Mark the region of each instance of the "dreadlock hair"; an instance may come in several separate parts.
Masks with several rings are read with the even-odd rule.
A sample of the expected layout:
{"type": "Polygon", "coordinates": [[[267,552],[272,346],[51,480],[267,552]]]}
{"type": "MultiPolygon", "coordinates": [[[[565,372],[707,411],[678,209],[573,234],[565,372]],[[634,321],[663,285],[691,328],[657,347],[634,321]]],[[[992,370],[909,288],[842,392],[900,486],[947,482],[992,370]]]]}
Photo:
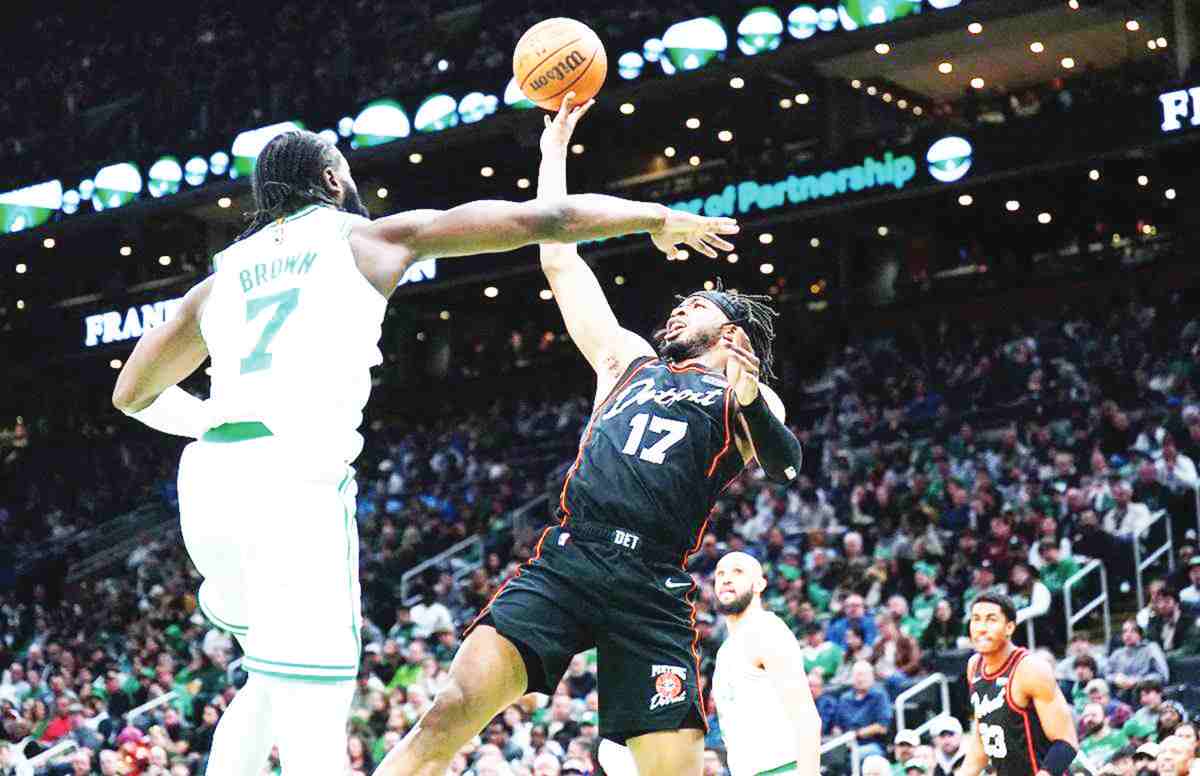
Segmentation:
{"type": "Polygon", "coordinates": [[[312,131],[294,130],[279,134],[270,140],[259,153],[251,178],[253,194],[256,210],[250,214],[251,224],[237,239],[241,240],[252,235],[271,223],[308,204],[320,203],[338,207],[339,203],[323,184],[321,177],[325,167],[336,166],[335,148],[312,131]]]}
{"type": "Polygon", "coordinates": [[[687,296],[676,295],[679,302],[693,296],[698,296],[711,302],[724,312],[730,321],[745,332],[760,363],[760,378],[765,382],[778,378],[773,371],[773,346],[775,335],[774,319],[780,314],[772,305],[773,300],[769,295],[746,294],[725,290],[722,280],[718,277],[714,290],[695,291],[687,296]]]}

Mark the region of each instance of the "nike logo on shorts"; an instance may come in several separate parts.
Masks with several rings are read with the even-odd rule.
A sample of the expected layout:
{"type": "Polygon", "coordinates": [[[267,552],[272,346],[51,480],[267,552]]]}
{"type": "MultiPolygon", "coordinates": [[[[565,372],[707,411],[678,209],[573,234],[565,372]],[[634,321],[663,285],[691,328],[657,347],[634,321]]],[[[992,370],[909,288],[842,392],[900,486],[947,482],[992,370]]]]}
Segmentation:
{"type": "Polygon", "coordinates": [[[691,587],[694,583],[690,580],[681,582],[669,579],[665,581],[665,586],[669,589],[676,589],[684,587],[691,587]]]}

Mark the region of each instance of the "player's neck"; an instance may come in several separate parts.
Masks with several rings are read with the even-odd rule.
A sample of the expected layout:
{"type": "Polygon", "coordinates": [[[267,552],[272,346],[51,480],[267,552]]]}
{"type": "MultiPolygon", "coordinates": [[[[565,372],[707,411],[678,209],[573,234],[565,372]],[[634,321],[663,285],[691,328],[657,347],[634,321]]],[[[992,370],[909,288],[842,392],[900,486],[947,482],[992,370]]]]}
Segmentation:
{"type": "Polygon", "coordinates": [[[701,367],[719,373],[724,371],[724,364],[725,358],[715,347],[698,356],[684,360],[672,362],[672,366],[676,368],[697,367],[701,367]]]}
{"type": "Polygon", "coordinates": [[[726,619],[727,627],[731,635],[735,634],[744,624],[757,616],[763,611],[760,598],[754,597],[742,612],[735,614],[727,614],[726,619]]]}
{"type": "Polygon", "coordinates": [[[982,668],[985,673],[994,674],[1002,668],[1012,654],[1018,648],[1009,640],[1004,647],[987,654],[980,653],[982,668]]]}

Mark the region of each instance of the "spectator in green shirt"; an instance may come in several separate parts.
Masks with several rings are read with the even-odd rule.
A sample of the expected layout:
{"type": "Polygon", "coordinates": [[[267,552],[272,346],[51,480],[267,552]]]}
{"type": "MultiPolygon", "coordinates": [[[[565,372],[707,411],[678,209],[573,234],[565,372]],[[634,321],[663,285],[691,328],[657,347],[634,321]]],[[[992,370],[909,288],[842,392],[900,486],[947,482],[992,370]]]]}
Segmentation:
{"type": "Polygon", "coordinates": [[[824,626],[818,622],[813,622],[806,627],[805,634],[805,645],[803,649],[803,659],[806,673],[816,668],[820,670],[824,679],[828,682],[836,675],[842,663],[843,657],[843,649],[835,643],[826,640],[824,626]]]}
{"type": "Polygon", "coordinates": [[[1058,595],[1062,591],[1066,581],[1083,567],[1078,560],[1071,556],[1063,557],[1060,545],[1052,540],[1043,540],[1039,545],[1039,554],[1042,561],[1041,576],[1042,581],[1053,595],[1058,595]]]}
{"type": "Polygon", "coordinates": [[[918,639],[933,617],[938,601],[945,598],[945,592],[936,586],[936,579],[938,575],[938,567],[931,563],[921,561],[914,564],[914,581],[917,591],[912,601],[912,615],[919,623],[919,631],[909,634],[918,639]]]}
{"type": "Polygon", "coordinates": [[[1163,691],[1161,681],[1156,679],[1145,679],[1138,683],[1137,688],[1140,704],[1136,712],[1122,727],[1122,732],[1129,738],[1144,742],[1152,739],[1156,731],[1159,717],[1159,711],[1163,701],[1163,691]]]}
{"type": "Polygon", "coordinates": [[[1106,763],[1114,754],[1129,743],[1129,739],[1120,731],[1109,727],[1104,708],[1099,703],[1088,703],[1084,708],[1081,720],[1084,736],[1080,742],[1080,750],[1094,763],[1098,765],[1106,763]]]}

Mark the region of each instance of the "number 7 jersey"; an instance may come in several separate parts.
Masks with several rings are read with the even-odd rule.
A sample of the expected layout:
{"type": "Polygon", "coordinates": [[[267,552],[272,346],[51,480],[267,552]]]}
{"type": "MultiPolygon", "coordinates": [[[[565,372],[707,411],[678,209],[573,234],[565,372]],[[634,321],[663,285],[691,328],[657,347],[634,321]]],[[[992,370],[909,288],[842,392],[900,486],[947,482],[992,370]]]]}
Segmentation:
{"type": "Polygon", "coordinates": [[[560,514],[566,524],[573,520],[602,523],[633,532],[683,557],[697,546],[717,497],[743,469],[743,462],[733,437],[736,422],[736,401],[723,374],[695,366],[678,368],[657,359],[645,357],[633,361],[608,397],[596,407],[581,440],[577,457],[566,477],[560,497],[560,514]]]}
{"type": "Polygon", "coordinates": [[[216,423],[257,421],[325,464],[343,466],[356,458],[363,446],[358,430],[371,387],[370,369],[383,361],[378,345],[387,301],[361,274],[347,240],[352,226],[367,220],[326,206],[311,205],[228,247],[215,257],[216,278],[202,312],[201,331],[211,356],[211,396],[216,412],[216,423]]]}

